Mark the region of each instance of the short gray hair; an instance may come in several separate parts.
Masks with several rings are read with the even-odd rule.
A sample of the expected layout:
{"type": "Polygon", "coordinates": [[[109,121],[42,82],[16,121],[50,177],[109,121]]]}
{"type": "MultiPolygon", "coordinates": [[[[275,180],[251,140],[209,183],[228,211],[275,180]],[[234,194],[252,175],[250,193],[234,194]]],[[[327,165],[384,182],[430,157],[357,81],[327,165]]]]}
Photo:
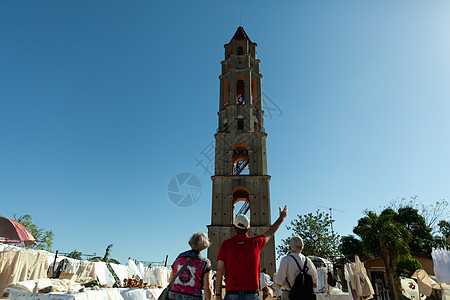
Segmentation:
{"type": "Polygon", "coordinates": [[[302,251],[303,249],[303,241],[301,237],[297,236],[292,236],[290,240],[290,246],[292,250],[296,253],[298,253],[302,251]]]}
{"type": "Polygon", "coordinates": [[[189,245],[191,246],[192,250],[201,251],[209,247],[210,246],[210,242],[207,236],[204,232],[198,231],[200,232],[195,232],[191,237],[189,241],[189,245]]]}

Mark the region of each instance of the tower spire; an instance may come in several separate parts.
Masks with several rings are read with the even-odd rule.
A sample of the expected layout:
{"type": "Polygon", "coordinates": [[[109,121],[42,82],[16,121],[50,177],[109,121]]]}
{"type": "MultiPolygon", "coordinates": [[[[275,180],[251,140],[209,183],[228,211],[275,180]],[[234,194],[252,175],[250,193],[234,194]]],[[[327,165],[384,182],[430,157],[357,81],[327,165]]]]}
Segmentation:
{"type": "Polygon", "coordinates": [[[248,40],[251,44],[251,41],[245,31],[243,27],[241,26],[239,26],[236,31],[230,42],[233,40],[248,40]]]}

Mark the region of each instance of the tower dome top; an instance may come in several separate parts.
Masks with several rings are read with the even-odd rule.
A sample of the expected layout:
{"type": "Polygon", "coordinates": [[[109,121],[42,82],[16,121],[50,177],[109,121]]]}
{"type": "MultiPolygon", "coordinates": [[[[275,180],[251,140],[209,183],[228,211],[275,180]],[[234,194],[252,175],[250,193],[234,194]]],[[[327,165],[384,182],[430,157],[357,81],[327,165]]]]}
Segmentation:
{"type": "Polygon", "coordinates": [[[237,30],[232,39],[241,40],[248,40],[250,43],[251,41],[241,25],[237,28],[237,30]]]}

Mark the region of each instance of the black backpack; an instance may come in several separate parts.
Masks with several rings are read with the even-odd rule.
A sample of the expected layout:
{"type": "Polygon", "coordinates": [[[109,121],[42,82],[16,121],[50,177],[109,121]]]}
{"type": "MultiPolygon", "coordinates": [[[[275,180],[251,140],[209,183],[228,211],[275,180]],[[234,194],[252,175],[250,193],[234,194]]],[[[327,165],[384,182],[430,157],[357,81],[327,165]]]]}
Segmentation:
{"type": "Polygon", "coordinates": [[[303,268],[301,268],[299,263],[296,258],[292,255],[290,255],[295,261],[300,271],[298,275],[296,276],[294,284],[291,287],[288,280],[288,284],[290,288],[289,297],[290,300],[314,300],[315,298],[313,287],[313,281],[311,276],[306,272],[310,269],[307,266],[308,259],[309,258],[305,257],[305,262],[303,268]]]}

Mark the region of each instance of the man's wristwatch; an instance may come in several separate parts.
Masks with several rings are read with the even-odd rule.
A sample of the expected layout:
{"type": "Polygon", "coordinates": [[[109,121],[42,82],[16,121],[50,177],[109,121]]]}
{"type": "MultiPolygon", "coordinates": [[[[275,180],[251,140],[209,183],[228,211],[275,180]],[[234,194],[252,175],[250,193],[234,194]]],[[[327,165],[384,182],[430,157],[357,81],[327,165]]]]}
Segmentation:
{"type": "Polygon", "coordinates": [[[215,294],[215,296],[222,296],[222,294],[218,293],[220,294],[215,294]]]}

